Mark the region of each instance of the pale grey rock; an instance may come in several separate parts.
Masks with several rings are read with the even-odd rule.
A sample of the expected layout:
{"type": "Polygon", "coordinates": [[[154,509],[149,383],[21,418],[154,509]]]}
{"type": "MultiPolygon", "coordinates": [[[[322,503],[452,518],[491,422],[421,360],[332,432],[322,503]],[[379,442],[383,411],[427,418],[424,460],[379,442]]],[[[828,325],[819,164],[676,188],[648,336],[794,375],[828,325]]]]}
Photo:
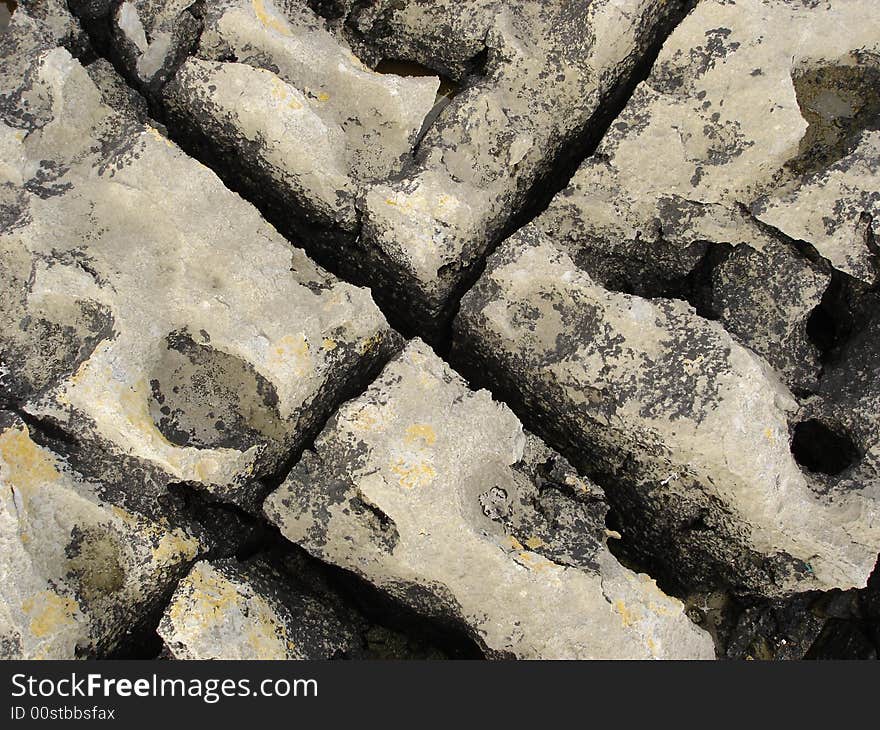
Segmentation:
{"type": "Polygon", "coordinates": [[[85,447],[108,450],[150,465],[169,482],[187,482],[221,499],[252,507],[262,488],[256,480],[272,473],[310,437],[338,402],[357,390],[385,360],[397,339],[366,291],[337,281],[286,242],[256,211],[222,186],[215,175],[190,159],[157,131],[103,105],[98,88],[64,48],[34,49],[19,56],[23,41],[10,33],[3,37],[4,58],[0,96],[0,200],[3,212],[0,231],[0,374],[11,402],[38,418],[49,420],[85,447]]]}
{"type": "Polygon", "coordinates": [[[16,416],[0,410],[0,600],[0,659],[70,659],[112,652],[125,637],[137,630],[168,596],[202,546],[195,535],[164,520],[155,521],[104,499],[105,486],[76,472],[63,458],[35,442],[28,426],[16,416]]]}
{"type": "Polygon", "coordinates": [[[327,659],[340,658],[358,649],[361,640],[356,626],[345,623],[332,609],[315,598],[288,586],[290,578],[260,559],[243,563],[233,560],[195,563],[190,573],[179,583],[157,629],[172,658],[195,660],[219,659],[230,660],[262,660],[327,659]]]}
{"type": "Polygon", "coordinates": [[[200,29],[200,23],[191,11],[196,2],[192,0],[125,0],[109,9],[112,16],[109,20],[114,47],[129,75],[146,89],[154,93],[164,84],[196,43],[200,29]]]}
{"type": "Polygon", "coordinates": [[[772,595],[813,588],[863,586],[875,563],[880,527],[878,501],[873,491],[847,490],[829,496],[816,489],[791,454],[789,426],[799,409],[793,396],[762,359],[737,343],[719,324],[702,319],[683,301],[646,299],[601,288],[546,236],[528,227],[508,240],[492,258],[479,284],[465,297],[456,325],[454,357],[482,383],[491,372],[495,387],[538,424],[548,439],[574,458],[577,466],[598,478],[624,521],[624,537],[643,560],[652,561],[684,585],[772,595]]]}
{"type": "Polygon", "coordinates": [[[65,0],[18,0],[16,10],[11,19],[11,25],[17,25],[23,21],[34,20],[39,25],[40,33],[51,40],[54,45],[61,45],[68,49],[73,55],[80,57],[90,51],[90,43],[86,34],[71,14],[65,0]]]}
{"type": "Polygon", "coordinates": [[[607,549],[603,494],[533,436],[525,433],[515,415],[484,391],[474,392],[420,340],[413,340],[361,397],[344,404],[282,486],[267,499],[263,510],[288,538],[321,559],[351,570],[426,616],[460,622],[490,655],[529,658],[712,658],[712,641],[685,618],[681,603],[663,593],[648,576],[636,574],[620,565],[607,549]]]}
{"type": "Polygon", "coordinates": [[[832,268],[869,284],[875,279],[873,238],[876,234],[878,174],[876,140],[880,39],[864,18],[864,4],[853,0],[804,3],[799,0],[703,0],[669,36],[648,78],[638,88],[593,155],[535,224],[567,250],[577,264],[605,287],[640,295],[684,297],[721,322],[738,340],[765,357],[792,386],[811,386],[820,373],[820,352],[806,335],[809,319],[827,288],[832,268]],[[764,274],[763,287],[753,278],[764,274]]]}
{"type": "MultiPolygon", "coordinates": [[[[278,219],[298,218],[300,228],[314,226],[336,238],[355,235],[357,228],[356,200],[364,186],[400,173],[426,117],[434,105],[439,78],[408,78],[376,73],[362,64],[343,41],[333,36],[303,3],[275,3],[271,0],[225,0],[207,7],[198,53],[186,61],[163,93],[164,102],[180,134],[205,153],[223,172],[265,202],[278,219]]],[[[303,240],[316,245],[308,235],[303,240]]]]}
{"type": "Polygon", "coordinates": [[[362,240],[385,289],[394,288],[389,304],[400,316],[428,332],[444,324],[473,271],[527,201],[534,188],[567,153],[567,147],[592,131],[591,123],[627,79],[652,43],[659,39],[683,4],[642,0],[599,0],[590,3],[550,2],[494,2],[462,3],[446,0],[382,4],[361,10],[350,22],[366,42],[388,57],[421,60],[454,74],[462,72],[474,55],[485,55],[485,62],[426,134],[419,147],[415,165],[401,179],[372,187],[364,199],[362,240]]]}

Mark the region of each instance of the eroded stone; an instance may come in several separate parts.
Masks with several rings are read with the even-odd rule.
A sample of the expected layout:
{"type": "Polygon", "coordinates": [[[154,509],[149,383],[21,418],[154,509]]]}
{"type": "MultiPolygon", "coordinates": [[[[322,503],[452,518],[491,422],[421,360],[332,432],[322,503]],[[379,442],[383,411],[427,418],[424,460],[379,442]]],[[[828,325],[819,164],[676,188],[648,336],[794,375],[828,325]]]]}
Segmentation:
{"type": "Polygon", "coordinates": [[[465,298],[456,325],[455,357],[475,373],[491,372],[499,390],[531,416],[552,441],[574,456],[579,468],[598,477],[624,521],[624,533],[642,559],[661,565],[686,585],[723,586],[736,591],[777,594],[797,589],[863,586],[874,564],[878,537],[878,502],[872,489],[840,491],[832,498],[815,488],[791,455],[789,430],[799,406],[763,360],[734,341],[719,324],[700,318],[688,304],[673,300],[649,300],[603,289],[546,236],[529,227],[514,236],[494,255],[483,278],[465,298]]]}
{"type": "Polygon", "coordinates": [[[474,392],[420,340],[413,340],[362,396],[343,406],[284,484],[266,500],[264,511],[286,537],[320,558],[355,572],[422,614],[462,623],[491,656],[594,658],[712,657],[711,640],[688,621],[679,602],[663,594],[649,577],[629,572],[607,550],[603,494],[533,436],[525,433],[516,417],[484,391],[474,392]],[[537,607],[553,606],[552,614],[537,607]]]}
{"type": "Polygon", "coordinates": [[[256,479],[270,473],[299,448],[339,401],[356,389],[387,356],[396,338],[366,291],[343,284],[315,266],[300,250],[292,247],[250,207],[154,129],[107,107],[85,70],[62,48],[31,48],[25,57],[20,37],[11,31],[2,38],[5,51],[0,144],[4,148],[2,257],[2,358],[0,373],[13,402],[37,417],[48,419],[83,444],[96,444],[149,463],[172,481],[194,484],[225,500],[247,505],[260,495],[256,479]]]}
{"type": "Polygon", "coordinates": [[[211,562],[199,561],[179,584],[158,628],[169,652],[176,659],[274,660],[339,658],[359,649],[360,639],[356,627],[346,624],[332,609],[315,598],[290,587],[291,579],[261,560],[240,563],[234,560],[211,562]]]}
{"type": "Polygon", "coordinates": [[[109,653],[126,637],[136,631],[163,602],[202,547],[195,535],[164,520],[155,521],[105,500],[107,486],[83,476],[58,455],[34,442],[28,425],[8,412],[0,412],[0,591],[0,657],[7,659],[68,659],[109,653]]]}

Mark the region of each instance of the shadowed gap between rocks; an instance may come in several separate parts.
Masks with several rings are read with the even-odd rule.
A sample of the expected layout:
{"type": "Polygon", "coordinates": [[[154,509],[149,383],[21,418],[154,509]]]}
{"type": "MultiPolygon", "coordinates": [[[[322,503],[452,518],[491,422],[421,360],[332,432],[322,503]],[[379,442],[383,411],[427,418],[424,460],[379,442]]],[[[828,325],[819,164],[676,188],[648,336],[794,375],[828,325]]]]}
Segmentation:
{"type": "MultiPolygon", "coordinates": [[[[456,288],[446,305],[442,325],[437,331],[421,332],[412,327],[375,286],[371,287],[374,297],[391,325],[408,338],[419,336],[431,343],[440,356],[446,356],[451,345],[451,324],[458,310],[461,299],[484,271],[486,261],[501,242],[542,213],[556,194],[565,188],[583,161],[593,154],[612,123],[622,111],[638,85],[647,78],[664,42],[695,5],[697,0],[682,0],[680,8],[659,30],[656,39],[628,77],[584,126],[581,132],[549,166],[548,172],[531,186],[526,202],[503,231],[468,269],[461,285],[456,288]]],[[[229,166],[210,145],[187,133],[168,119],[156,95],[148,99],[150,116],[166,129],[170,138],[186,152],[213,170],[228,187],[256,207],[271,224],[292,241],[312,241],[308,254],[331,273],[358,286],[371,286],[368,281],[343,270],[330,252],[339,248],[338,234],[308,223],[297,206],[292,206],[289,200],[276,201],[270,192],[229,166]]],[[[441,74],[441,89],[436,103],[419,134],[419,141],[455,95],[481,77],[486,57],[485,52],[470,61],[468,75],[457,87],[441,74]]],[[[112,49],[109,20],[105,23],[81,21],[99,54],[111,61],[125,79],[124,71],[112,49]]],[[[374,69],[380,72],[421,75],[438,73],[405,59],[383,59],[374,69]]],[[[341,18],[338,3],[313,1],[310,6],[321,16],[330,19],[341,18]]],[[[126,77],[126,82],[136,89],[135,81],[126,77]]],[[[196,4],[192,13],[198,18],[199,10],[196,4]]]]}

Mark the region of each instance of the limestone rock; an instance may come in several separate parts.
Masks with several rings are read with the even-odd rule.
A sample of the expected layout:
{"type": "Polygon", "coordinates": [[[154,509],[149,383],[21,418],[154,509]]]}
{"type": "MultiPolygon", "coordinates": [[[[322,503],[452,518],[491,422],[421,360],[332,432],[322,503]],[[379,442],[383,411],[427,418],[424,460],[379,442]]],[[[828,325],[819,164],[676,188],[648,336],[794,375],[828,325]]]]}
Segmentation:
{"type": "Polygon", "coordinates": [[[206,8],[205,25],[196,55],[185,62],[164,92],[164,101],[180,132],[208,151],[204,153],[256,195],[269,198],[282,219],[301,217],[304,225],[354,234],[357,224],[355,201],[363,185],[399,173],[433,104],[440,81],[436,78],[410,79],[376,73],[362,64],[342,41],[330,34],[303,2],[275,3],[271,0],[225,0],[206,8]]]}
{"type": "Polygon", "coordinates": [[[619,564],[606,547],[603,494],[534,437],[525,433],[515,416],[483,391],[475,393],[420,340],[413,340],[362,396],[344,405],[317,439],[315,453],[308,453],[263,508],[286,537],[320,558],[355,572],[424,615],[454,620],[464,625],[491,656],[595,658],[712,657],[712,641],[688,621],[679,602],[663,594],[649,577],[632,573],[619,564]]]}
{"type": "Polygon", "coordinates": [[[876,121],[880,108],[877,92],[879,38],[864,18],[864,4],[850,0],[807,3],[791,0],[703,0],[669,36],[648,78],[638,88],[599,146],[536,224],[567,250],[578,265],[606,287],[646,296],[678,296],[696,303],[715,298],[715,315],[741,342],[766,357],[792,385],[808,385],[819,376],[818,350],[806,338],[808,318],[820,301],[832,267],[870,284],[875,278],[872,244],[878,218],[876,121]],[[727,256],[731,245],[739,251],[718,273],[710,267],[727,256]],[[705,271],[709,276],[696,293],[689,288],[705,271]],[[773,272],[759,288],[751,276],[773,272]],[[732,287],[741,306],[730,311],[732,287]],[[768,34],[768,27],[787,30],[768,34]]]}
{"type": "Polygon", "coordinates": [[[169,594],[201,547],[193,535],[164,521],[153,521],[103,499],[105,485],[82,476],[54,452],[35,443],[27,425],[11,413],[0,411],[0,572],[0,656],[5,659],[69,659],[111,652],[123,638],[135,631],[169,594]]]}
{"type": "Polygon", "coordinates": [[[577,467],[597,477],[625,522],[622,531],[642,559],[661,563],[664,571],[686,585],[711,586],[768,595],[799,589],[862,586],[875,563],[880,527],[877,498],[873,491],[846,490],[824,495],[805,475],[790,451],[789,424],[796,419],[797,402],[760,357],[736,343],[719,324],[700,318],[688,304],[674,300],[649,300],[601,288],[546,236],[529,227],[514,236],[494,255],[482,280],[464,299],[456,325],[455,357],[476,375],[491,371],[498,390],[535,419],[549,439],[575,457],[577,467]]]}
{"type": "MultiPolygon", "coordinates": [[[[836,360],[828,366],[815,396],[806,401],[800,411],[793,432],[793,451],[804,466],[808,478],[816,490],[826,495],[828,500],[851,499],[865,505],[876,504],[880,499],[880,370],[880,299],[876,292],[866,296],[861,305],[864,311],[856,322],[853,333],[836,360]]],[[[862,506],[863,514],[870,514],[868,506],[862,506]]]]}
{"type": "Polygon", "coordinates": [[[637,61],[661,35],[684,3],[637,0],[623,3],[612,0],[575,4],[563,0],[539,3],[522,1],[462,3],[451,0],[386,4],[360,9],[349,22],[384,57],[412,59],[432,63],[453,74],[461,74],[475,56],[484,57],[483,65],[426,134],[420,145],[415,166],[400,179],[373,187],[365,197],[362,237],[386,288],[388,279],[397,283],[390,305],[403,317],[429,331],[447,320],[456,295],[466,286],[473,269],[523,206],[528,193],[579,138],[593,130],[590,123],[633,71],[637,61]]]}
{"type": "Polygon", "coordinates": [[[112,31],[115,49],[130,75],[150,91],[157,91],[167,80],[197,41],[201,25],[190,9],[196,4],[194,0],[124,0],[112,10],[112,31]]]}
{"type": "Polygon", "coordinates": [[[289,587],[289,578],[259,559],[241,564],[233,559],[211,563],[202,561],[194,565],[188,576],[180,582],[158,628],[170,654],[177,659],[228,659],[242,660],[325,659],[338,658],[357,648],[360,638],[354,627],[345,624],[332,609],[314,598],[289,587]]]}
{"type": "Polygon", "coordinates": [[[51,421],[86,448],[108,449],[150,464],[170,481],[190,483],[222,499],[246,505],[261,497],[255,479],[271,473],[310,437],[334,406],[358,388],[386,358],[396,339],[367,292],[337,281],[288,243],[251,208],[151,127],[107,107],[85,70],[63,49],[34,47],[13,29],[1,39],[4,57],[0,95],[0,204],[0,377],[11,401],[34,416],[51,421]]]}

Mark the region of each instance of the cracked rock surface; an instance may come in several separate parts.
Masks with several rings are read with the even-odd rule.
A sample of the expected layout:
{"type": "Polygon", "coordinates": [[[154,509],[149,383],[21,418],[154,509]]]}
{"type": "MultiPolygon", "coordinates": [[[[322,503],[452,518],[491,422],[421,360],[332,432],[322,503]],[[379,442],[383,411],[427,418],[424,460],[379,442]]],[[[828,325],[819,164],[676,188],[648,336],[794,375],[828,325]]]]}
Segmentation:
{"type": "Polygon", "coordinates": [[[880,243],[880,36],[869,0],[25,0],[0,4],[0,656],[5,658],[322,659],[419,658],[876,658],[880,652],[880,243]]]}
{"type": "Polygon", "coordinates": [[[633,573],[621,566],[605,547],[604,502],[601,492],[534,437],[525,433],[515,416],[483,391],[475,393],[424,344],[414,339],[361,397],[344,405],[316,441],[316,454],[308,454],[264,505],[268,517],[289,538],[322,559],[348,568],[422,611],[464,624],[490,655],[522,657],[633,658],[705,658],[712,655],[712,644],[685,617],[681,603],[663,594],[648,576],[633,573]],[[552,614],[534,607],[555,606],[552,614]]]}
{"type": "MultiPolygon", "coordinates": [[[[28,413],[54,422],[85,443],[106,444],[152,464],[171,480],[197,484],[230,502],[247,505],[257,497],[255,479],[274,471],[372,366],[383,359],[395,336],[366,292],[332,278],[284,240],[251,208],[153,128],[110,109],[82,66],[64,48],[35,49],[30,66],[9,64],[3,98],[4,198],[7,221],[2,239],[3,379],[10,396],[28,413]]],[[[16,38],[15,30],[4,39],[10,45],[16,38]]]]}
{"type": "Polygon", "coordinates": [[[673,570],[707,586],[720,580],[748,591],[770,594],[798,589],[861,586],[873,568],[880,536],[876,482],[824,494],[795,460],[789,444],[789,422],[798,409],[794,397],[759,356],[735,342],[719,324],[703,319],[686,303],[675,300],[649,300],[603,289],[543,234],[529,230],[512,237],[491,259],[481,282],[465,297],[456,325],[458,355],[474,369],[502,373],[501,388],[515,399],[584,462],[580,466],[601,479],[645,550],[660,542],[673,570]]]}

